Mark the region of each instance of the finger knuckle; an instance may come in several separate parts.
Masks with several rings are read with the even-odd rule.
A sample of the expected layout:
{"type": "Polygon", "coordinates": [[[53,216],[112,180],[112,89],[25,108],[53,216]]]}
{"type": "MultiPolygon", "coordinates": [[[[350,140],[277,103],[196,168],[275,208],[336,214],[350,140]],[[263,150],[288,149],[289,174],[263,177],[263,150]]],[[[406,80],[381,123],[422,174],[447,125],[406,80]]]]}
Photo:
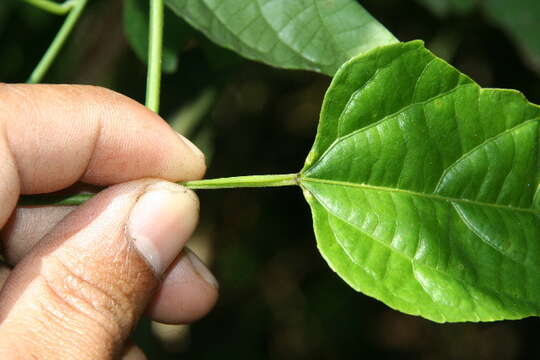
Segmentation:
{"type": "Polygon", "coordinates": [[[39,277],[40,282],[46,295],[40,301],[46,319],[62,324],[61,326],[76,327],[82,330],[102,346],[106,348],[112,348],[125,337],[126,324],[131,322],[132,311],[128,308],[129,302],[123,293],[106,284],[98,284],[92,279],[86,278],[74,270],[58,258],[51,257],[43,267],[39,277]]]}

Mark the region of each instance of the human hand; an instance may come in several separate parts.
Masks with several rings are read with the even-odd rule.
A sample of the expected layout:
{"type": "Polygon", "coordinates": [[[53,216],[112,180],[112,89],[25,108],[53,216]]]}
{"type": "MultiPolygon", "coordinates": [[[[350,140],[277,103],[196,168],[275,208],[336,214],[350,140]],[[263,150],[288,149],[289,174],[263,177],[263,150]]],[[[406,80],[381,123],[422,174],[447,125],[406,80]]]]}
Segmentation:
{"type": "Polygon", "coordinates": [[[126,339],[144,311],[154,320],[170,323],[184,323],[193,321],[207,313],[217,300],[217,282],[196,256],[183,246],[195,228],[198,217],[198,201],[194,193],[172,182],[200,179],[205,172],[204,155],[190,143],[176,134],[162,119],[139,104],[117,93],[96,87],[51,85],[0,85],[0,225],[4,259],[15,268],[0,271],[0,359],[104,359],[117,358],[144,359],[142,352],[133,345],[126,345],[126,339]],[[55,192],[79,182],[109,187],[78,208],[45,206],[15,209],[19,195],[55,192]]]}

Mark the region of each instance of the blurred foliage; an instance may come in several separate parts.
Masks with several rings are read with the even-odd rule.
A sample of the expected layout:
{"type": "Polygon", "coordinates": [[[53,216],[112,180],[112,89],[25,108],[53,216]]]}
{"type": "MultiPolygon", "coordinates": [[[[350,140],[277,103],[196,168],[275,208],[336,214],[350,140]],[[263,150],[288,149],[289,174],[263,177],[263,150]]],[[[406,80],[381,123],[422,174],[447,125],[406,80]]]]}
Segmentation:
{"type": "MultiPolygon", "coordinates": [[[[536,335],[540,330],[540,320],[536,318],[513,322],[439,325],[393,311],[375,300],[354,292],[328,268],[316,250],[309,210],[297,188],[230,190],[201,192],[202,223],[193,248],[208,261],[221,284],[221,297],[216,308],[208,317],[186,329],[162,329],[146,320],[141,323],[135,337],[151,359],[210,359],[236,357],[254,359],[346,359],[357,357],[384,359],[460,360],[505,359],[535,359],[540,357],[536,335]],[[174,333],[183,335],[175,340],[174,333]]],[[[181,48],[178,72],[164,76],[162,115],[172,120],[189,113],[184,106],[200,104],[209,88],[216,93],[212,108],[198,112],[198,124],[191,129],[211,129],[210,139],[214,152],[208,173],[208,177],[295,172],[300,169],[313,141],[321,102],[330,78],[308,72],[279,70],[247,61],[210,43],[202,37],[197,37],[181,48]]],[[[481,11],[475,10],[463,15],[436,16],[415,0],[364,0],[361,4],[401,40],[424,39],[429,47],[484,86],[520,89],[532,102],[540,103],[540,79],[522,55],[521,46],[481,11]]],[[[132,51],[123,35],[122,0],[93,0],[46,80],[50,82],[95,84],[108,87],[142,101],[144,97],[146,68],[132,51]]],[[[0,8],[0,81],[23,82],[47,47],[63,19],[37,10],[16,0],[1,0],[0,8]]],[[[538,41],[539,36],[531,31],[530,36],[538,41]]]]}
{"type": "Polygon", "coordinates": [[[512,36],[523,50],[523,55],[538,72],[540,72],[540,2],[536,0],[523,0],[515,2],[511,2],[504,0],[487,0],[485,6],[486,11],[489,16],[512,36]]]}
{"type": "Polygon", "coordinates": [[[445,17],[453,15],[459,15],[464,16],[475,10],[484,12],[492,22],[508,33],[522,50],[522,55],[525,61],[534,69],[540,73],[540,23],[538,20],[540,13],[540,2],[536,0],[511,1],[503,0],[416,0],[423,4],[440,17],[445,17]]]}
{"type": "Polygon", "coordinates": [[[431,9],[435,13],[439,16],[445,16],[451,13],[465,14],[471,11],[478,4],[479,0],[417,0],[418,2],[423,4],[431,9]]]}

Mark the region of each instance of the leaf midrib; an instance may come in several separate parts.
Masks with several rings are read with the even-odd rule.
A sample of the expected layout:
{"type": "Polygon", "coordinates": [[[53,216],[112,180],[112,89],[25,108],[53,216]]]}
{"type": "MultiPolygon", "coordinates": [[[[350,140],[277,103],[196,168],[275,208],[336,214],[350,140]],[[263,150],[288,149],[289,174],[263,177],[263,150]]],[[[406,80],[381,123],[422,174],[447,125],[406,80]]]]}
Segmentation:
{"type": "Polygon", "coordinates": [[[345,181],[337,180],[321,179],[317,178],[300,176],[299,180],[300,183],[307,182],[317,183],[338,186],[344,186],[369,190],[399,193],[428,199],[448,202],[453,203],[460,203],[479,206],[484,206],[512,211],[518,211],[532,214],[540,217],[540,209],[515,207],[507,205],[489,203],[475,200],[466,199],[443,196],[443,195],[425,193],[396,188],[356,183],[345,181]]]}

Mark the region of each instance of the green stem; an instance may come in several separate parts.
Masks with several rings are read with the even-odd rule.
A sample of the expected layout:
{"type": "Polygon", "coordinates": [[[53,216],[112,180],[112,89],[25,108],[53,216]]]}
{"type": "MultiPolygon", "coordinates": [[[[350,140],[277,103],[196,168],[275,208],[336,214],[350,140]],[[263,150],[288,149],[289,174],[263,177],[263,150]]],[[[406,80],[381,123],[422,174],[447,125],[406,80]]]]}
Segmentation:
{"type": "MultiPolygon", "coordinates": [[[[286,174],[284,175],[265,175],[245,176],[222,178],[183,182],[178,184],[194,190],[199,189],[215,189],[238,188],[253,188],[274,187],[293,186],[298,185],[298,174],[286,174]]],[[[32,206],[55,205],[74,206],[82,204],[94,196],[96,194],[76,194],[74,195],[42,195],[22,196],[19,202],[18,206],[32,206]]]]}
{"type": "Polygon", "coordinates": [[[263,175],[245,176],[222,178],[192,181],[180,184],[191,189],[217,189],[232,188],[261,187],[277,187],[298,185],[298,174],[287,174],[283,175],[263,175]]]}
{"type": "Polygon", "coordinates": [[[149,36],[148,70],[147,78],[146,101],[146,106],[157,114],[159,111],[162,64],[163,33],[164,21],[164,0],[150,0],[150,13],[149,36]]]}
{"type": "MultiPolygon", "coordinates": [[[[56,58],[61,49],[77,22],[88,0],[73,0],[64,4],[70,4],[69,13],[59,31],[43,57],[32,73],[26,83],[37,83],[41,82],[43,78],[56,58]]],[[[26,0],[34,4],[39,4],[43,7],[46,2],[37,0],[26,0]]],[[[50,6],[49,10],[55,8],[50,6]]],[[[56,4],[61,7],[62,5],[56,4]]]]}
{"type": "Polygon", "coordinates": [[[74,4],[74,0],[67,0],[60,4],[56,2],[49,0],[22,0],[38,8],[53,14],[60,15],[65,15],[70,11],[74,4]]]}

